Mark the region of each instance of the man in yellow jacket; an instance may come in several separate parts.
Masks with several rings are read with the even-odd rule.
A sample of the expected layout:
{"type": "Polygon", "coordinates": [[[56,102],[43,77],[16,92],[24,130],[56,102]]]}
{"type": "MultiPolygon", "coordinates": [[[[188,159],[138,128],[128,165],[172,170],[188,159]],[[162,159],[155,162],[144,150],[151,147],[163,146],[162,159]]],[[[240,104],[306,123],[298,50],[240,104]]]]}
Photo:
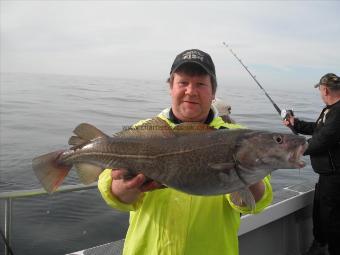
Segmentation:
{"type": "MultiPolygon", "coordinates": [[[[122,180],[124,169],[106,169],[99,177],[98,187],[104,200],[110,206],[119,210],[130,212],[130,224],[125,241],[123,255],[142,254],[149,255],[160,255],[165,254],[174,255],[223,254],[234,255],[238,254],[238,238],[237,234],[240,223],[240,214],[253,212],[258,213],[272,202],[272,189],[268,177],[257,183],[253,184],[249,188],[256,202],[256,208],[254,212],[243,204],[234,204],[232,194],[213,196],[195,196],[183,193],[170,188],[162,188],[161,184],[154,182],[144,183],[146,177],[140,174],[129,180],[122,180]]],[[[171,108],[163,110],[158,116],[167,122],[171,128],[183,122],[202,122],[217,129],[226,128],[230,129],[237,128],[242,128],[242,126],[234,123],[225,123],[218,115],[218,111],[212,105],[217,86],[214,63],[208,54],[198,49],[185,50],[177,56],[171,68],[169,82],[172,101],[171,108]]]]}

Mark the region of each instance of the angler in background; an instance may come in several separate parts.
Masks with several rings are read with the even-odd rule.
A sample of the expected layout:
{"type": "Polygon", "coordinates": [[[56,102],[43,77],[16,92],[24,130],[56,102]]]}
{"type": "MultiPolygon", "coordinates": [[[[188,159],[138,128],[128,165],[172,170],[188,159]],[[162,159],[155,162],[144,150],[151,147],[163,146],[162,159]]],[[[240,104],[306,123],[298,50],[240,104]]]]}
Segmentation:
{"type": "Polygon", "coordinates": [[[312,166],[314,171],[319,174],[319,180],[315,187],[314,203],[313,208],[313,228],[314,240],[306,255],[327,254],[327,243],[328,245],[328,250],[331,255],[336,255],[340,254],[340,78],[336,75],[332,73],[328,73],[321,78],[319,83],[314,86],[319,89],[322,100],[326,105],[322,111],[316,122],[306,122],[290,116],[284,123],[286,125],[290,124],[299,133],[312,136],[308,141],[309,145],[304,154],[310,156],[312,166]]]}
{"type": "MultiPolygon", "coordinates": [[[[237,199],[237,193],[213,196],[196,196],[183,193],[170,188],[164,188],[159,184],[153,181],[145,183],[145,176],[141,173],[129,180],[123,180],[124,171],[120,169],[105,169],[99,178],[98,187],[102,196],[108,205],[116,209],[130,212],[130,224],[125,241],[123,254],[146,254],[150,255],[167,254],[221,254],[238,255],[238,238],[237,234],[240,223],[240,215],[252,212],[251,208],[245,206],[242,200],[237,199]]],[[[217,114],[211,104],[215,96],[217,85],[214,63],[208,54],[200,50],[194,49],[184,51],[176,57],[171,69],[168,81],[172,100],[171,108],[164,110],[157,116],[166,121],[171,128],[183,122],[203,122],[216,129],[227,129],[242,128],[241,124],[225,123],[217,114]]],[[[250,186],[249,189],[255,199],[256,205],[255,213],[260,212],[272,202],[272,190],[268,176],[264,179],[250,186]]]]}
{"type": "Polygon", "coordinates": [[[231,113],[231,106],[229,105],[221,99],[216,97],[213,101],[212,104],[213,107],[215,107],[217,112],[218,112],[218,116],[220,116],[224,122],[231,123],[235,123],[233,124],[237,123],[230,117],[231,113]]]}

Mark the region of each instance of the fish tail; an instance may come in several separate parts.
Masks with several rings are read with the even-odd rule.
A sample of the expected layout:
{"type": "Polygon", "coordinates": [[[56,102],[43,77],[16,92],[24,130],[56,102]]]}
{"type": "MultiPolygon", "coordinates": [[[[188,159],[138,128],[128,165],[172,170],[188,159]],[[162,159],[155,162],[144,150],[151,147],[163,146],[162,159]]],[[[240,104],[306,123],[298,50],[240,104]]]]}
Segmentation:
{"type": "Polygon", "coordinates": [[[68,173],[72,167],[72,165],[61,164],[58,160],[59,156],[65,151],[56,151],[34,158],[32,161],[32,167],[37,177],[44,188],[48,193],[53,193],[61,184],[68,173]]]}

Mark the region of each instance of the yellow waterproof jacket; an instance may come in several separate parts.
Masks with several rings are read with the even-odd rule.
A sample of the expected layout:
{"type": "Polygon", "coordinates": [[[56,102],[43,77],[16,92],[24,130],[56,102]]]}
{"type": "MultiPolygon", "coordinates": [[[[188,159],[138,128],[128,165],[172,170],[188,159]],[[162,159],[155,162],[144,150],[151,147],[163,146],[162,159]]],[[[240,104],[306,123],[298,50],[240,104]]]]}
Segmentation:
{"type": "MultiPolygon", "coordinates": [[[[103,198],[109,206],[122,211],[130,211],[130,225],[126,236],[123,255],[196,255],[200,254],[209,255],[238,255],[238,237],[237,233],[240,225],[240,213],[250,213],[250,209],[233,204],[228,194],[224,195],[210,196],[195,196],[177,191],[171,188],[160,189],[144,193],[136,203],[130,205],[122,203],[115,197],[111,194],[111,169],[105,169],[99,178],[98,187],[103,198]]],[[[256,203],[255,213],[260,212],[272,202],[272,189],[269,180],[269,176],[264,179],[265,187],[265,193],[260,201],[256,203]]],[[[222,126],[229,128],[243,128],[239,125],[225,123],[220,117],[215,117],[209,125],[218,128],[222,126]]],[[[162,113],[158,116],[165,120],[173,127],[174,125],[162,113]]]]}

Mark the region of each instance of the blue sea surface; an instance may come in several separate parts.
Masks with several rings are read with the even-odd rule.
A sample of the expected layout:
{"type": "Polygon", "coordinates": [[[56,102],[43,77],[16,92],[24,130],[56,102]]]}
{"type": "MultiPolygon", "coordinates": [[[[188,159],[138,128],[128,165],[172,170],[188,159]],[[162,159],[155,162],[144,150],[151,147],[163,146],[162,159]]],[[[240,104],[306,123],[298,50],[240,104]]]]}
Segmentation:
{"type": "MultiPolygon", "coordinates": [[[[74,128],[81,122],[91,123],[106,133],[111,134],[142,119],[154,116],[170,104],[169,90],[165,80],[148,81],[135,79],[120,79],[100,77],[70,76],[41,74],[1,73],[0,80],[0,193],[42,188],[31,169],[31,159],[41,154],[68,147],[67,142],[74,128]]],[[[97,189],[83,191],[17,199],[12,201],[12,218],[11,241],[12,249],[16,255],[63,254],[124,238],[128,224],[128,214],[111,209],[102,200],[97,189]]],[[[245,86],[232,86],[220,81],[217,95],[232,106],[232,118],[249,128],[290,133],[289,129],[282,125],[280,117],[262,91],[251,81],[245,86]]],[[[293,108],[295,115],[305,120],[314,121],[323,107],[318,91],[311,89],[306,91],[278,88],[266,90],[281,108],[293,108]]],[[[309,158],[305,156],[308,166],[300,170],[290,169],[275,171],[272,176],[273,190],[278,190],[288,186],[308,181],[315,181],[317,177],[313,172],[310,166],[309,158]]],[[[78,176],[72,170],[63,184],[79,184],[78,176]]],[[[4,229],[4,200],[0,200],[0,228],[4,229]]],[[[0,238],[0,254],[2,254],[4,245],[0,238]]]]}

